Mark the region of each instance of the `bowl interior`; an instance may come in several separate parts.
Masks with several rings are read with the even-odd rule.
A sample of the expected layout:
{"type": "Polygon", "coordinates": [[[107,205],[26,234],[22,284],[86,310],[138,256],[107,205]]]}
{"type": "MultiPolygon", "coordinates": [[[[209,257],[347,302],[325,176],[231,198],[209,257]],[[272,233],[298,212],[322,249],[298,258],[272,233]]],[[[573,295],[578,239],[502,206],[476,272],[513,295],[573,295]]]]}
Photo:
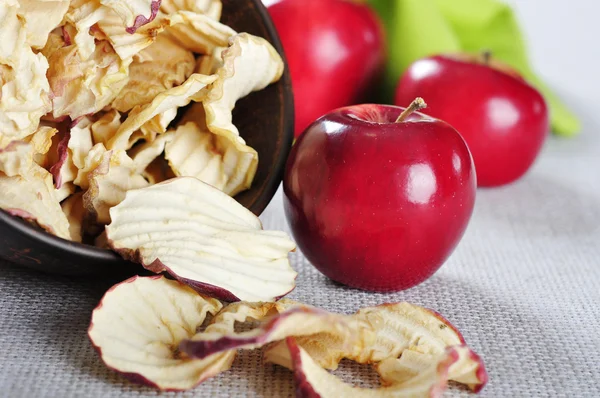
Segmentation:
{"type": "MultiPolygon", "coordinates": [[[[273,197],[282,178],[286,159],[293,141],[293,103],[290,74],[286,67],[281,80],[261,91],[253,93],[237,102],[233,115],[233,121],[248,144],[257,150],[260,159],[255,179],[251,189],[237,195],[236,200],[257,215],[261,213],[273,197]]],[[[22,220],[0,211],[0,257],[19,264],[47,272],[71,275],[110,273],[121,271],[132,273],[140,268],[126,262],[114,252],[64,240],[49,234],[22,220]]],[[[267,39],[283,57],[283,51],[275,29],[265,9],[260,0],[222,0],[223,10],[221,21],[239,32],[247,32],[267,39]]]]}

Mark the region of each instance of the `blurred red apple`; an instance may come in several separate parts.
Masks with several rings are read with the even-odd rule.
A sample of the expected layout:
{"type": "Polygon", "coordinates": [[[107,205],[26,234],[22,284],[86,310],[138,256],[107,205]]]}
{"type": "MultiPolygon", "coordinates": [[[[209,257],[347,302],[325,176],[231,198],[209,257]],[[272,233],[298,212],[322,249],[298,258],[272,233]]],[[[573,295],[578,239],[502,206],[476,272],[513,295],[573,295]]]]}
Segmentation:
{"type": "Polygon", "coordinates": [[[428,107],[425,113],[448,122],[460,132],[470,148],[476,168],[479,186],[498,186],[512,182],[524,175],[534,162],[540,151],[549,129],[549,119],[547,107],[542,95],[513,70],[499,63],[489,62],[487,57],[452,56],[436,56],[417,61],[410,66],[401,79],[397,88],[395,104],[403,104],[417,96],[427,97],[428,107]]]}
{"type": "Polygon", "coordinates": [[[366,5],[344,0],[282,0],[269,7],[269,11],[281,39],[291,73],[295,104],[295,136],[300,135],[305,128],[317,118],[334,109],[364,101],[370,90],[374,85],[383,67],[384,55],[384,36],[382,27],[375,13],[366,5]]]}
{"type": "Polygon", "coordinates": [[[298,139],[288,160],[284,178],[285,210],[294,238],[307,259],[319,270],[331,279],[356,288],[383,292],[407,289],[427,279],[443,264],[460,240],[466,228],[474,206],[476,186],[476,177],[470,153],[460,134],[447,123],[413,111],[416,102],[399,118],[404,108],[387,105],[361,105],[339,109],[317,120],[298,139]]]}

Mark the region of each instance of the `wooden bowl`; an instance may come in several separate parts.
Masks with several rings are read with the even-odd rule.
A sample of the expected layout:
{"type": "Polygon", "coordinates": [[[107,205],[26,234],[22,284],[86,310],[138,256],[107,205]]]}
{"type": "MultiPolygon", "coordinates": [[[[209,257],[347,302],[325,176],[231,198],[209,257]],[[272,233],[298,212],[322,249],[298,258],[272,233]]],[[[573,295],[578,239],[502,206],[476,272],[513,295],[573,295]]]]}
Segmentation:
{"type": "MultiPolygon", "coordinates": [[[[259,161],[257,173],[251,189],[236,196],[238,201],[257,215],[261,213],[273,197],[282,178],[286,160],[293,141],[294,113],[290,75],[287,66],[281,80],[261,91],[253,93],[238,102],[233,114],[233,119],[247,143],[258,151],[259,161]]],[[[31,268],[45,272],[67,275],[118,274],[135,274],[140,270],[140,266],[127,262],[111,251],[60,239],[0,210],[0,258],[31,268]]],[[[222,22],[239,32],[246,32],[266,38],[283,57],[282,47],[273,24],[260,0],[222,0],[223,4],[222,22]]]]}

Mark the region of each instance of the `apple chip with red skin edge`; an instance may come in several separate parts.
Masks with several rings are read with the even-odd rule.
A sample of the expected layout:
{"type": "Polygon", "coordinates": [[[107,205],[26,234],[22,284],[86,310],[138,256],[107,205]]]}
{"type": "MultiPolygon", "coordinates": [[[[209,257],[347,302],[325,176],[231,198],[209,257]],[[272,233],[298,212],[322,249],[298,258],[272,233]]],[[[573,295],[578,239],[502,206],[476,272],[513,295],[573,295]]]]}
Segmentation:
{"type": "Polygon", "coordinates": [[[278,309],[280,313],[267,319],[258,327],[248,331],[238,333],[232,330],[227,333],[218,333],[214,334],[204,333],[195,336],[189,340],[184,340],[180,346],[181,351],[191,357],[201,359],[216,353],[233,349],[251,349],[258,348],[275,341],[279,341],[291,336],[299,336],[314,335],[320,333],[334,335],[345,343],[345,349],[351,352],[356,343],[364,336],[358,336],[363,325],[357,325],[360,321],[352,316],[331,313],[314,307],[298,304],[285,311],[286,306],[278,309]]]}
{"type": "Polygon", "coordinates": [[[100,0],[100,3],[105,6],[112,9],[122,20],[127,27],[126,29],[127,33],[133,34],[140,27],[153,21],[157,14],[160,6],[161,0],[100,0]]]}
{"type": "Polygon", "coordinates": [[[56,49],[53,53],[47,54],[49,66],[47,76],[53,94],[52,101],[52,114],[54,118],[67,116],[74,120],[82,116],[97,113],[114,100],[128,81],[129,65],[132,60],[121,60],[108,41],[97,41],[94,45],[94,50],[86,60],[81,60],[80,56],[81,50],[77,45],[71,45],[56,49]]]}
{"type": "MultiPolygon", "coordinates": [[[[139,28],[152,22],[157,15],[160,4],[159,0],[136,0],[132,1],[122,0],[71,0],[68,10],[63,20],[73,25],[77,32],[70,40],[79,48],[79,56],[82,61],[87,60],[95,50],[95,37],[92,33],[93,29],[107,23],[115,30],[124,35],[134,36],[139,28]]],[[[114,47],[123,60],[130,58],[134,53],[141,50],[146,46],[151,44],[152,40],[149,41],[125,57],[114,47]]],[[[101,39],[108,38],[114,45],[114,42],[108,33],[104,32],[106,36],[101,39]]]]}
{"type": "Polygon", "coordinates": [[[180,341],[195,335],[202,326],[208,314],[216,314],[222,306],[218,300],[204,296],[177,281],[169,280],[162,276],[144,277],[136,276],[112,287],[104,296],[94,311],[88,331],[89,338],[105,364],[131,381],[168,391],[180,391],[192,388],[209,378],[229,369],[235,356],[235,352],[222,353],[200,360],[187,358],[178,351],[180,341]]]}
{"type": "Polygon", "coordinates": [[[160,13],[154,21],[142,27],[132,34],[125,30],[119,17],[114,13],[105,13],[98,19],[98,12],[94,11],[97,15],[94,19],[97,23],[98,29],[104,34],[98,37],[105,37],[110,41],[119,57],[123,60],[128,60],[153,43],[158,35],[166,31],[177,40],[180,46],[195,53],[206,54],[211,53],[214,47],[226,46],[230,37],[236,34],[233,29],[205,15],[187,11],[181,11],[168,15],[160,13]]]}
{"type": "MultiPolygon", "coordinates": [[[[320,335],[297,337],[296,342],[320,365],[328,369],[336,369],[342,357],[361,363],[377,364],[376,369],[384,369],[391,364],[406,368],[407,376],[414,376],[418,371],[410,373],[410,369],[424,369],[444,353],[448,347],[465,346],[465,339],[452,324],[435,311],[404,302],[405,303],[386,304],[361,309],[353,316],[365,324],[375,335],[374,341],[369,344],[364,344],[351,352],[342,346],[343,341],[332,339],[322,342],[320,335]]],[[[475,391],[479,391],[487,381],[487,376],[483,362],[475,353],[469,350],[469,355],[464,355],[458,364],[450,368],[449,379],[467,385],[475,391]]],[[[285,352],[284,342],[279,342],[269,349],[265,355],[267,359],[273,362],[285,352]]],[[[396,381],[400,374],[396,370],[396,381]]]]}
{"type": "Polygon", "coordinates": [[[0,207],[10,214],[35,222],[43,229],[63,239],[70,239],[69,224],[66,217],[62,211],[55,192],[51,174],[33,161],[33,152],[30,144],[22,142],[13,142],[0,151],[0,193],[0,207]]]}
{"type": "MultiPolygon", "coordinates": [[[[435,362],[437,355],[419,353],[415,351],[407,350],[403,352],[400,358],[388,358],[380,362],[375,365],[376,370],[380,376],[383,385],[390,385],[399,382],[403,382],[412,378],[425,371],[431,364],[435,362]]],[[[451,346],[459,355],[459,359],[452,364],[448,371],[448,379],[465,385],[471,389],[475,393],[479,392],[486,385],[488,378],[487,373],[480,357],[466,345],[451,346]]]]}
{"type": "Polygon", "coordinates": [[[157,273],[166,271],[174,277],[196,289],[227,301],[274,301],[290,292],[295,286],[296,273],[290,266],[288,255],[295,248],[295,244],[286,233],[277,231],[264,231],[258,218],[231,197],[211,186],[191,177],[180,177],[153,186],[127,192],[125,200],[110,210],[111,223],[106,228],[111,247],[124,257],[140,263],[147,269],[157,273]]]}
{"type": "Polygon", "coordinates": [[[226,306],[214,317],[210,323],[202,333],[198,333],[194,337],[206,336],[208,339],[235,333],[235,328],[236,324],[242,324],[251,321],[261,321],[297,306],[305,306],[292,300],[285,299],[275,302],[248,302],[242,301],[230,303],[226,306]]]}
{"type": "Polygon", "coordinates": [[[287,362],[293,371],[296,385],[296,396],[300,398],[359,397],[384,397],[405,398],[440,397],[446,388],[449,372],[452,366],[459,362],[470,350],[465,350],[461,347],[449,347],[431,361],[426,368],[411,378],[398,380],[389,379],[390,385],[376,389],[368,389],[356,387],[345,383],[335,376],[317,364],[305,350],[297,344],[294,338],[290,337],[285,340],[287,351],[287,362]]]}

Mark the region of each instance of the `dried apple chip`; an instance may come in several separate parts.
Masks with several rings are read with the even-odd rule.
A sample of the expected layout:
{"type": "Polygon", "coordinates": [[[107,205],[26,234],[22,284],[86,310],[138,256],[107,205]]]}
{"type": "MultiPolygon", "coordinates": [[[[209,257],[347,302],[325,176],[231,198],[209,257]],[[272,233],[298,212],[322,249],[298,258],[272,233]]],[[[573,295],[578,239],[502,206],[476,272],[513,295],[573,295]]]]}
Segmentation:
{"type": "Polygon", "coordinates": [[[210,54],[215,47],[226,46],[230,37],[237,33],[231,28],[213,19],[206,15],[187,11],[180,11],[173,14],[161,14],[152,22],[142,27],[132,34],[125,30],[119,17],[114,13],[108,13],[96,21],[98,27],[104,35],[112,44],[117,54],[124,60],[130,59],[144,49],[152,44],[162,31],[166,31],[175,38],[180,45],[190,51],[203,54],[210,54]]]}
{"type": "Polygon", "coordinates": [[[76,44],[60,48],[50,54],[47,54],[50,67],[48,71],[48,79],[54,95],[52,99],[53,108],[51,113],[55,119],[64,116],[68,116],[73,120],[85,115],[97,113],[114,100],[128,81],[128,69],[130,61],[124,61],[119,58],[108,41],[97,41],[94,50],[86,60],[81,60],[79,56],[81,50],[76,44]]]}
{"type": "Polygon", "coordinates": [[[92,27],[99,22],[113,16],[118,20],[121,27],[125,26],[123,21],[116,15],[112,9],[104,6],[97,0],[71,0],[69,6],[68,10],[64,17],[64,21],[75,27],[76,34],[70,38],[70,42],[78,48],[78,55],[81,61],[85,61],[91,57],[95,50],[95,37],[90,32],[92,27]]]}
{"type": "Polygon", "coordinates": [[[334,335],[345,343],[347,350],[351,350],[351,346],[360,339],[359,332],[362,328],[356,324],[360,321],[354,317],[350,316],[331,313],[317,308],[304,305],[294,305],[293,307],[280,313],[264,321],[259,327],[243,332],[230,331],[210,334],[204,333],[195,336],[189,340],[184,340],[179,348],[190,357],[201,359],[216,353],[233,349],[251,349],[258,348],[275,341],[279,341],[291,336],[299,336],[314,335],[320,333],[334,335]]]}
{"type": "Polygon", "coordinates": [[[0,64],[4,64],[14,68],[18,63],[18,56],[22,51],[25,46],[26,36],[26,32],[23,19],[18,17],[19,2],[15,0],[5,0],[0,3],[0,36],[2,39],[0,42],[0,64]]]}
{"type": "MultiPolygon", "coordinates": [[[[376,365],[376,369],[381,378],[382,384],[389,385],[409,380],[417,376],[433,364],[439,356],[439,354],[424,354],[414,351],[406,350],[400,358],[389,358],[384,360],[376,365]]],[[[479,356],[466,345],[460,345],[451,347],[458,355],[457,361],[452,364],[448,371],[448,379],[466,385],[475,392],[479,392],[484,387],[487,382],[488,378],[483,362],[479,356]]]]}
{"type": "Polygon", "coordinates": [[[231,38],[229,47],[222,52],[223,66],[217,70],[217,80],[210,86],[207,98],[203,102],[206,115],[206,123],[209,130],[216,134],[244,144],[238,130],[232,121],[232,112],[238,99],[243,97],[254,91],[260,90],[280,79],[284,67],[282,59],[273,47],[264,39],[245,33],[241,33],[231,38]]]}
{"type": "MultiPolygon", "coordinates": [[[[328,369],[336,369],[341,358],[347,358],[360,363],[375,363],[379,366],[387,361],[398,360],[408,368],[425,368],[443,354],[448,347],[464,346],[465,342],[462,336],[451,323],[434,311],[408,303],[395,303],[360,309],[354,316],[375,333],[375,340],[368,344],[356,345],[352,352],[343,348],[343,341],[334,339],[322,341],[322,337],[317,335],[296,338],[297,343],[320,365],[328,369]]],[[[451,380],[467,384],[473,389],[478,390],[487,382],[484,365],[476,354],[472,353],[465,356],[457,366],[452,367],[449,376],[451,380]]],[[[281,356],[282,343],[278,343],[266,354],[267,358],[281,356]]]]}
{"type": "Polygon", "coordinates": [[[178,126],[174,133],[174,138],[166,145],[165,156],[176,176],[192,176],[215,187],[232,196],[250,187],[255,175],[258,161],[258,154],[254,149],[237,141],[232,141],[225,137],[215,134],[208,130],[203,120],[204,116],[202,105],[198,103],[187,112],[199,114],[200,123],[188,122],[178,126]]]}
{"type": "Polygon", "coordinates": [[[25,20],[26,40],[27,44],[36,49],[40,49],[44,47],[51,31],[61,24],[63,18],[69,7],[69,0],[19,0],[19,5],[18,14],[25,20]]]}
{"type": "Polygon", "coordinates": [[[129,81],[112,103],[112,107],[121,112],[127,112],[136,106],[140,106],[151,102],[157,95],[166,90],[183,83],[193,72],[195,64],[193,53],[181,47],[165,33],[157,35],[155,42],[135,56],[129,68],[129,81]]]}
{"type": "Polygon", "coordinates": [[[101,4],[113,10],[122,20],[127,28],[127,33],[133,34],[138,28],[154,20],[158,12],[160,6],[161,0],[100,0],[101,4]]]}
{"type": "Polygon", "coordinates": [[[412,350],[423,354],[438,355],[444,352],[447,347],[465,344],[464,338],[453,325],[439,314],[431,310],[408,303],[385,304],[361,309],[356,313],[357,317],[370,324],[377,334],[376,343],[360,354],[358,358],[352,358],[359,362],[364,363],[378,362],[389,357],[398,357],[406,350],[412,350]]]}
{"type": "Polygon", "coordinates": [[[4,143],[25,138],[37,129],[42,116],[52,109],[49,97],[50,88],[46,76],[48,63],[44,55],[34,53],[30,47],[24,43],[26,33],[23,20],[16,13],[18,4],[9,1],[0,3],[0,37],[2,38],[0,46],[0,85],[1,89],[0,102],[0,135],[4,143]]]}
{"type": "Polygon", "coordinates": [[[229,369],[236,353],[222,353],[200,360],[187,358],[179,352],[178,346],[181,341],[196,334],[205,321],[208,314],[215,315],[222,306],[219,301],[199,294],[190,288],[176,281],[169,280],[161,276],[147,277],[136,276],[114,286],[106,293],[93,313],[88,332],[88,336],[105,364],[131,381],[152,386],[161,390],[176,391],[190,389],[209,378],[229,369]]]}
{"type": "Polygon", "coordinates": [[[144,187],[148,185],[147,181],[140,175],[136,173],[135,165],[132,159],[122,150],[108,151],[104,153],[97,167],[89,173],[89,187],[83,196],[84,205],[87,211],[96,222],[100,224],[107,224],[111,221],[109,212],[110,208],[119,204],[125,197],[127,191],[144,187]]]}
{"type": "Polygon", "coordinates": [[[389,380],[393,382],[388,386],[377,389],[368,389],[356,387],[345,383],[316,363],[307,352],[291,337],[286,340],[288,352],[288,361],[294,373],[297,397],[313,397],[317,398],[340,397],[430,397],[440,397],[447,385],[449,371],[452,366],[461,360],[461,355],[465,355],[465,351],[450,346],[440,354],[420,372],[411,378],[401,380],[389,380]]]}
{"type": "Polygon", "coordinates": [[[295,245],[284,232],[262,230],[259,219],[236,201],[222,192],[194,178],[180,177],[153,186],[128,192],[124,201],[110,210],[111,224],[107,226],[107,234],[112,248],[126,258],[140,263],[146,268],[154,272],[167,272],[179,280],[200,291],[206,292],[224,300],[273,301],[294,289],[296,273],[289,265],[288,253],[295,249],[295,245]]]}
{"type": "Polygon", "coordinates": [[[131,136],[141,127],[147,122],[153,118],[165,112],[185,106],[192,101],[200,101],[205,97],[206,93],[204,89],[206,86],[214,81],[216,77],[197,74],[192,74],[182,85],[166,90],[158,95],[149,103],[142,106],[135,107],[129,114],[127,118],[121,125],[115,134],[108,143],[108,149],[129,149],[133,144],[130,140],[131,136]]]}
{"type": "Polygon", "coordinates": [[[33,161],[33,152],[29,144],[22,142],[15,142],[0,151],[0,193],[0,208],[15,216],[34,221],[45,230],[64,239],[70,238],[68,221],[61,209],[55,192],[51,174],[33,161]]]}

